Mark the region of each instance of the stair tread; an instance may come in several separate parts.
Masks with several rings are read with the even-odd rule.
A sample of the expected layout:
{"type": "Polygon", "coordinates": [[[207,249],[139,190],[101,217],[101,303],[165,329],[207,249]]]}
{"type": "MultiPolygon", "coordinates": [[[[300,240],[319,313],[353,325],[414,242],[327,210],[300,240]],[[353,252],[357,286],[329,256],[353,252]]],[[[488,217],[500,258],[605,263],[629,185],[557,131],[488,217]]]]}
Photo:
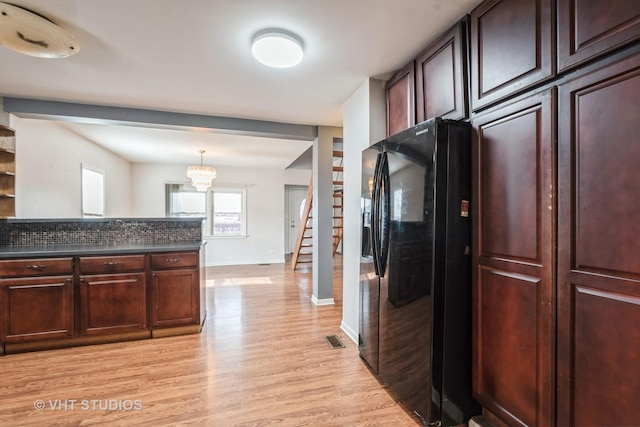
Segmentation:
{"type": "Polygon", "coordinates": [[[333,157],[343,157],[343,151],[333,150],[333,157]]]}

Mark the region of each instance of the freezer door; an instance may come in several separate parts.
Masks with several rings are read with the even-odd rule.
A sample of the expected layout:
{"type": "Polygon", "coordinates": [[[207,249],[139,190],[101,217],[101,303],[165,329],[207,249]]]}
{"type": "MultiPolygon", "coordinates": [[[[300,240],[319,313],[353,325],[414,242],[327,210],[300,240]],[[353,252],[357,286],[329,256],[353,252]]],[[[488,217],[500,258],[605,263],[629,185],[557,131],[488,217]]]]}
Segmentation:
{"type": "Polygon", "coordinates": [[[404,138],[384,143],[386,162],[386,192],[388,196],[388,243],[386,247],[388,254],[384,268],[385,274],[380,280],[380,293],[379,376],[393,394],[427,422],[435,421],[431,405],[431,353],[432,299],[431,295],[433,252],[433,156],[430,129],[425,132],[408,135],[404,138]]]}
{"type": "Polygon", "coordinates": [[[359,293],[360,297],[359,320],[359,346],[360,356],[377,375],[378,372],[379,336],[379,281],[376,267],[374,263],[373,220],[373,206],[374,180],[379,152],[378,147],[374,146],[364,151],[362,159],[361,200],[361,255],[359,293]]]}

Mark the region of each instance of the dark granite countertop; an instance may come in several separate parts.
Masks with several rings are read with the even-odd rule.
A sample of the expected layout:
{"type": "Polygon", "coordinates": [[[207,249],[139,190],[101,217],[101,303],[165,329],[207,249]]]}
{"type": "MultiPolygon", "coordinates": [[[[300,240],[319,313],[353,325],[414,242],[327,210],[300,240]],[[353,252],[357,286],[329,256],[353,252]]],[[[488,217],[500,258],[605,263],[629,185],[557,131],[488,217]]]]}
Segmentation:
{"type": "Polygon", "coordinates": [[[15,224],[26,223],[97,223],[120,222],[171,222],[175,223],[188,222],[193,222],[202,221],[204,217],[124,217],[120,218],[104,217],[84,217],[82,218],[4,218],[0,219],[0,222],[15,224]]]}
{"type": "Polygon", "coordinates": [[[206,242],[195,241],[193,242],[154,243],[127,244],[127,243],[108,245],[93,245],[89,244],[81,245],[55,245],[33,246],[0,246],[0,259],[7,259],[41,257],[62,257],[92,255],[118,254],[162,252],[176,251],[199,250],[206,242]]]}

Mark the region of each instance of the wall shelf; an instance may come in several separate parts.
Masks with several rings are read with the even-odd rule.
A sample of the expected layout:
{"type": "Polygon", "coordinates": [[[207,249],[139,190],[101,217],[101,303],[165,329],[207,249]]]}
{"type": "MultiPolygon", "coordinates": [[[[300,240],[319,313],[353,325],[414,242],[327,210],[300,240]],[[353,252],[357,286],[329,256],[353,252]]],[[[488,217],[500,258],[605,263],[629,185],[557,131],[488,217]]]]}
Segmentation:
{"type": "Polygon", "coordinates": [[[15,189],[16,159],[15,157],[16,145],[15,131],[6,127],[0,125],[0,218],[15,217],[15,189]]]}

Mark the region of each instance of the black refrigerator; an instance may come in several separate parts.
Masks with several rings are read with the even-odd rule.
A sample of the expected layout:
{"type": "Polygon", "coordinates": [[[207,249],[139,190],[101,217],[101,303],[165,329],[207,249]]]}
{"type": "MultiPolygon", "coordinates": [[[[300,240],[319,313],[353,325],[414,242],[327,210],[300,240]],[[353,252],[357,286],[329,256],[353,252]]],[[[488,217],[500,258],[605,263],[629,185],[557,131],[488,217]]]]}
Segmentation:
{"type": "Polygon", "coordinates": [[[469,123],[435,118],[392,136],[364,150],[362,156],[362,243],[361,247],[359,347],[360,356],[396,399],[417,415],[425,425],[441,422],[443,426],[466,423],[470,417],[480,413],[480,407],[471,397],[471,223],[469,202],[471,194],[471,129],[469,123]]]}

